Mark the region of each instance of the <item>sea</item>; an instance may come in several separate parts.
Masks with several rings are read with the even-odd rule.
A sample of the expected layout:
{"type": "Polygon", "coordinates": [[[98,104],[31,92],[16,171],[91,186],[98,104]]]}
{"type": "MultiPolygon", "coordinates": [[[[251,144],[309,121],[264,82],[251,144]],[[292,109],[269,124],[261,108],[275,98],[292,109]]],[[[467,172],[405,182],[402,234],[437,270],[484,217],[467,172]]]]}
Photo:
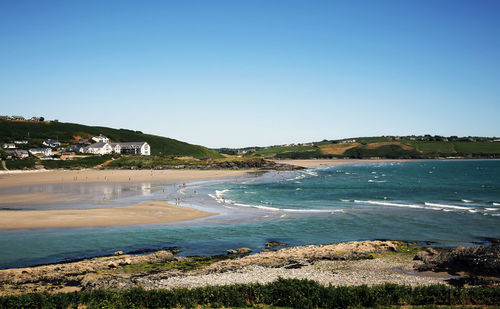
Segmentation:
{"type": "Polygon", "coordinates": [[[141,253],[165,248],[178,247],[184,256],[225,254],[228,249],[247,247],[258,253],[268,241],[278,241],[288,245],[327,244],[346,241],[388,239],[410,241],[438,247],[472,246],[487,245],[492,238],[500,238],[500,160],[428,160],[397,162],[369,162],[346,165],[316,167],[298,171],[276,171],[208,181],[123,183],[72,183],[34,186],[12,189],[1,189],[0,194],[23,192],[72,193],[66,204],[16,207],[5,206],[4,210],[119,207],[151,200],[166,200],[172,203],[179,199],[181,205],[219,214],[189,222],[128,226],[13,230],[0,230],[0,268],[21,267],[68,261],[89,257],[108,255],[116,251],[141,253]]]}

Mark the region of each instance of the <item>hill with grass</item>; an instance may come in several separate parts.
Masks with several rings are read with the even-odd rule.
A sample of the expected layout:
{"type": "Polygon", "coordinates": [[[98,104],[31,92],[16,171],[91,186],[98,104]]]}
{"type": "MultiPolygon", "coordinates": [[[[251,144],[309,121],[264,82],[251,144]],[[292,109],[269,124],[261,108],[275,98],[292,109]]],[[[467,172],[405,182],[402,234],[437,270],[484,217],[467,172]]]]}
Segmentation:
{"type": "Polygon", "coordinates": [[[284,159],[338,158],[387,158],[396,159],[400,158],[411,159],[454,158],[500,158],[500,140],[496,138],[484,137],[461,137],[453,136],[447,137],[427,135],[423,136],[399,136],[365,137],[336,140],[325,140],[318,142],[303,144],[281,145],[266,147],[253,147],[238,149],[219,149],[223,153],[233,154],[237,153],[247,156],[257,156],[265,158],[284,159]]]}
{"type": "Polygon", "coordinates": [[[151,147],[152,155],[179,156],[190,156],[201,159],[206,157],[217,158],[223,157],[219,153],[215,151],[202,146],[195,145],[169,138],[144,133],[127,129],[115,129],[106,127],[94,126],[88,126],[80,124],[59,122],[25,121],[0,120],[0,142],[5,143],[12,142],[16,140],[27,140],[29,144],[21,146],[24,148],[32,148],[41,147],[42,141],[46,139],[58,139],[61,143],[63,147],[69,146],[80,140],[90,140],[91,137],[101,134],[109,138],[113,142],[139,142],[146,141],[151,147]]]}

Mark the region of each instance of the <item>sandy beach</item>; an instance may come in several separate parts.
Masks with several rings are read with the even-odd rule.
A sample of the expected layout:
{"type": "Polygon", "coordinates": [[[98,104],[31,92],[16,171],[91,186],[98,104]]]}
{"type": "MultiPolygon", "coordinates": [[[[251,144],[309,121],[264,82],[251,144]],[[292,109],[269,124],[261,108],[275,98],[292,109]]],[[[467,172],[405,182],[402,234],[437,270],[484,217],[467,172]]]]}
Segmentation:
{"type": "Polygon", "coordinates": [[[132,206],[90,209],[68,209],[46,210],[0,210],[0,229],[21,229],[44,228],[59,228],[101,226],[108,226],[161,223],[165,223],[192,220],[209,216],[216,214],[210,213],[187,207],[173,205],[163,201],[147,201],[132,206]]]}
{"type": "Polygon", "coordinates": [[[248,172],[244,170],[97,170],[87,169],[85,170],[58,170],[28,171],[0,172],[0,188],[36,185],[43,184],[68,183],[103,182],[146,182],[159,181],[177,181],[220,178],[227,177],[233,177],[245,175],[248,172]]]}
{"type": "MultiPolygon", "coordinates": [[[[74,227],[107,226],[162,223],[186,221],[209,216],[215,214],[201,211],[191,208],[172,205],[162,201],[147,201],[132,206],[91,209],[22,210],[0,210],[0,229],[64,228],[74,227]]],[[[65,183],[149,182],[156,181],[183,181],[229,177],[236,177],[245,175],[247,171],[236,171],[224,170],[218,171],[168,170],[155,171],[147,170],[59,170],[55,171],[37,171],[8,173],[4,172],[0,174],[0,188],[10,188],[34,185],[65,183]]],[[[36,193],[20,193],[16,194],[4,193],[0,195],[0,206],[14,206],[64,204],[72,200],[73,195],[64,193],[51,193],[40,192],[36,193]]]]}

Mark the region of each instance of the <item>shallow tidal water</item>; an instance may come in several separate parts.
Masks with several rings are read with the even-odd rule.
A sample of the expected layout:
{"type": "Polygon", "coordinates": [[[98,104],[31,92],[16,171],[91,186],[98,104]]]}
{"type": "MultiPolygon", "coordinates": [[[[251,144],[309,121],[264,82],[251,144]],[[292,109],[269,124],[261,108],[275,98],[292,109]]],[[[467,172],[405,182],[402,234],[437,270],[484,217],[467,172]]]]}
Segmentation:
{"type": "Polygon", "coordinates": [[[181,255],[205,255],[224,254],[227,249],[248,247],[256,251],[262,249],[267,241],[276,240],[292,245],[323,244],[344,241],[375,239],[393,239],[413,241],[431,241],[437,246],[478,245],[490,237],[500,237],[500,160],[464,160],[460,161],[421,161],[386,163],[368,163],[314,168],[302,171],[286,172],[271,172],[261,176],[251,176],[215,181],[201,181],[182,184],[173,182],[151,183],[44,185],[23,188],[23,192],[74,193],[74,203],[41,206],[45,208],[77,208],[123,206],[147,200],[167,200],[174,203],[175,198],[181,198],[182,205],[219,213],[219,215],[184,223],[92,228],[18,230],[0,230],[0,268],[19,267],[108,254],[120,250],[125,251],[162,248],[176,246],[183,250],[181,255]],[[83,204],[77,201],[90,195],[83,204]]]}

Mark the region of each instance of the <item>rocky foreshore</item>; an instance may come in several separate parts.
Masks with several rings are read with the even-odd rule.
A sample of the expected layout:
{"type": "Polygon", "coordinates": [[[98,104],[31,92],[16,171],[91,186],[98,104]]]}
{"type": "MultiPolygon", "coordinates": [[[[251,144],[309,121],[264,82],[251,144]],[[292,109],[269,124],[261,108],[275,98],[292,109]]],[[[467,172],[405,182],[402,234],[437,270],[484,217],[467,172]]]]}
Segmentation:
{"type": "Polygon", "coordinates": [[[169,170],[167,169],[181,170],[185,169],[190,170],[260,170],[266,171],[267,170],[284,171],[303,170],[305,167],[290,164],[280,163],[268,160],[260,159],[258,160],[248,160],[240,161],[236,160],[232,161],[219,162],[204,164],[193,164],[170,165],[147,166],[121,167],[124,169],[137,169],[169,170]]]}
{"type": "Polygon", "coordinates": [[[234,283],[267,283],[283,278],[312,279],[324,285],[372,285],[386,283],[406,284],[414,286],[440,283],[445,284],[479,282],[483,284],[498,284],[499,256],[499,247],[494,245],[487,249],[471,248],[458,248],[454,250],[435,250],[431,248],[416,247],[400,241],[360,241],[326,245],[314,245],[282,248],[286,244],[272,243],[262,252],[246,256],[250,250],[245,248],[236,249],[223,256],[205,257],[177,257],[173,252],[165,250],[139,255],[125,254],[118,252],[113,256],[92,258],[68,263],[22,268],[0,270],[0,294],[5,295],[10,294],[47,291],[47,292],[76,291],[98,289],[123,289],[141,285],[145,289],[191,287],[234,284],[234,283]],[[471,276],[476,279],[481,276],[482,280],[463,280],[471,276]],[[484,265],[486,273],[482,273],[482,260],[484,265]],[[457,257],[460,262],[453,264],[457,257]]]}

